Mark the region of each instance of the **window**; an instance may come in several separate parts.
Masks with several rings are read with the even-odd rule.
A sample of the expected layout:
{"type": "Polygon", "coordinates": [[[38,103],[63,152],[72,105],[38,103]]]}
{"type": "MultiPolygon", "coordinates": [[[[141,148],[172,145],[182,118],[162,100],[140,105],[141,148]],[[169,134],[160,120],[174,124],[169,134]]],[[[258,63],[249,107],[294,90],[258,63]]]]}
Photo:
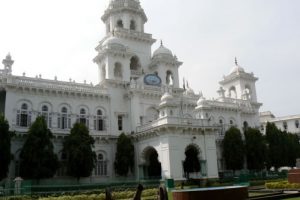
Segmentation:
{"type": "Polygon", "coordinates": [[[81,123],[86,125],[87,128],[89,128],[89,122],[87,114],[85,109],[83,108],[80,109],[80,114],[78,120],[77,118],[77,122],[81,123]]]}
{"type": "Polygon", "coordinates": [[[232,98],[237,98],[237,94],[236,89],[233,85],[229,90],[229,97],[232,98]]]}
{"type": "Polygon", "coordinates": [[[224,122],[223,119],[219,119],[219,123],[221,126],[220,135],[222,136],[224,133],[224,125],[223,127],[224,122]]]}
{"type": "Polygon", "coordinates": [[[25,103],[24,102],[21,106],[21,109],[17,111],[17,126],[24,127],[29,127],[31,124],[31,112],[29,112],[28,107],[29,106],[25,103]]]}
{"type": "Polygon", "coordinates": [[[285,131],[288,129],[288,126],[286,121],[283,122],[283,127],[285,131]]]}
{"type": "Polygon", "coordinates": [[[64,106],[61,110],[61,112],[58,116],[58,128],[63,129],[70,129],[71,127],[71,117],[69,113],[68,114],[68,109],[65,107],[64,106]]]}
{"type": "Polygon", "coordinates": [[[233,120],[230,120],[230,125],[233,125],[233,120]]]}
{"type": "Polygon", "coordinates": [[[123,130],[123,118],[120,114],[118,117],[118,130],[121,131],[123,130]]]}
{"type": "Polygon", "coordinates": [[[166,74],[166,84],[169,85],[173,85],[173,75],[171,71],[167,71],[166,74]]]}
{"type": "Polygon", "coordinates": [[[104,155],[101,153],[100,152],[97,156],[97,159],[95,167],[95,175],[98,176],[106,176],[107,174],[107,161],[104,160],[104,155]]]}
{"type": "Polygon", "coordinates": [[[98,109],[100,110],[97,110],[97,114],[94,119],[94,129],[97,131],[104,131],[105,129],[105,125],[104,116],[102,110],[98,109]]]}
{"type": "Polygon", "coordinates": [[[42,107],[42,112],[41,114],[44,118],[46,123],[49,128],[52,128],[52,117],[50,113],[49,114],[49,110],[48,106],[44,105],[42,107]]]}
{"type": "Polygon", "coordinates": [[[130,23],[130,30],[136,30],[136,24],[134,20],[131,20],[130,23]]]}
{"type": "Polygon", "coordinates": [[[248,128],[248,123],[249,122],[245,121],[243,123],[243,128],[246,129],[248,128]]]}
{"type": "Polygon", "coordinates": [[[117,62],[116,64],[115,62],[114,75],[117,79],[118,78],[122,78],[122,65],[121,64],[117,62]]]}
{"type": "Polygon", "coordinates": [[[137,56],[133,56],[130,61],[130,70],[136,71],[140,70],[141,67],[139,59],[137,56]]]}
{"type": "Polygon", "coordinates": [[[299,120],[296,120],[295,123],[295,127],[298,128],[299,128],[299,120]]]}
{"type": "Polygon", "coordinates": [[[122,28],[123,28],[123,21],[122,20],[118,20],[117,23],[117,27],[122,28]]]}

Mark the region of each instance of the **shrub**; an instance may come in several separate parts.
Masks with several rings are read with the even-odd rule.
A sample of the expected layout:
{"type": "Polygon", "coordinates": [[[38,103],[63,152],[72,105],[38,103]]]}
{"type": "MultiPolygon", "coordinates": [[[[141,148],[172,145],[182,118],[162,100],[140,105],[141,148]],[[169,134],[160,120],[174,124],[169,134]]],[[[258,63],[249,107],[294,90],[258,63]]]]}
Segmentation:
{"type": "Polygon", "coordinates": [[[300,184],[296,183],[290,183],[287,181],[282,181],[278,182],[270,182],[265,184],[265,187],[268,189],[300,189],[300,184]]]}

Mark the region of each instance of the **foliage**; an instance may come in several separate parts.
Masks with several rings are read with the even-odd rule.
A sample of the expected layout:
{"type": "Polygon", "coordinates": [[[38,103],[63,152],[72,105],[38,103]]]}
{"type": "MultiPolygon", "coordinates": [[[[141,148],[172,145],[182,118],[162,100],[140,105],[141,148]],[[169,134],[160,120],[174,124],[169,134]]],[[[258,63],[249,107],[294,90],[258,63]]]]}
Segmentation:
{"type": "Polygon", "coordinates": [[[268,145],[268,167],[269,169],[272,165],[273,166],[277,169],[279,167],[284,165],[284,163],[286,163],[285,159],[286,159],[284,155],[286,154],[286,148],[284,145],[284,139],[283,135],[279,129],[278,129],[274,123],[270,123],[268,122],[266,126],[266,138],[268,145]]]}
{"type": "Polygon", "coordinates": [[[130,138],[123,133],[118,137],[117,146],[116,158],[114,164],[115,171],[118,175],[123,176],[127,176],[130,170],[133,171],[134,163],[134,147],[130,138]]]}
{"type": "Polygon", "coordinates": [[[93,169],[95,165],[96,157],[95,152],[91,151],[95,141],[89,134],[89,132],[85,124],[80,123],[76,123],[71,130],[70,135],[66,137],[63,143],[63,152],[67,155],[67,159],[66,163],[68,175],[76,177],[78,181],[81,177],[86,177],[90,176],[93,169]]]}
{"type": "MultiPolygon", "coordinates": [[[[5,199],[12,200],[27,200],[31,199],[46,200],[105,200],[105,193],[101,193],[99,194],[87,194],[67,195],[50,196],[46,197],[40,197],[34,196],[36,197],[28,196],[21,196],[9,198],[9,197],[5,199]]],[[[112,192],[113,199],[121,199],[119,200],[126,199],[133,199],[133,198],[135,194],[135,190],[133,191],[132,191],[112,192]]],[[[142,192],[142,199],[147,200],[155,200],[157,199],[157,195],[158,189],[147,189],[142,192]]]]}
{"type": "Polygon", "coordinates": [[[43,117],[37,117],[35,121],[29,129],[28,135],[20,154],[20,173],[23,178],[30,179],[35,179],[37,180],[45,178],[49,178],[53,177],[55,173],[59,166],[57,155],[53,151],[53,144],[51,138],[53,137],[51,132],[48,128],[46,123],[43,117]]]}
{"type": "Polygon", "coordinates": [[[247,162],[247,166],[249,170],[260,170],[264,169],[266,160],[266,144],[264,140],[263,136],[259,130],[251,128],[247,128],[244,133],[245,137],[245,147],[247,162]]]}
{"type": "Polygon", "coordinates": [[[290,183],[287,181],[282,181],[278,182],[270,182],[265,184],[265,187],[268,189],[300,189],[300,184],[296,183],[290,183]]]}
{"type": "Polygon", "coordinates": [[[285,133],[286,135],[286,142],[287,150],[286,155],[287,161],[286,166],[294,167],[296,164],[296,159],[300,157],[300,148],[299,139],[298,135],[290,133],[285,133]]]}
{"type": "Polygon", "coordinates": [[[268,167],[274,166],[276,169],[282,166],[287,166],[294,167],[295,165],[296,160],[300,155],[300,148],[299,139],[297,135],[285,132],[278,129],[274,123],[267,123],[266,130],[266,139],[268,146],[268,167]]]}
{"type": "Polygon", "coordinates": [[[244,144],[242,138],[242,136],[240,130],[234,127],[232,127],[226,131],[224,139],[222,143],[223,147],[223,154],[227,169],[235,170],[239,170],[243,168],[244,160],[244,144]]]}
{"type": "Polygon", "coordinates": [[[2,114],[0,116],[0,181],[5,178],[7,177],[8,169],[9,171],[9,166],[11,159],[11,136],[9,130],[9,126],[8,122],[2,114]]]}
{"type": "Polygon", "coordinates": [[[188,146],[185,152],[186,157],[183,164],[184,166],[184,171],[186,175],[186,176],[189,180],[189,173],[196,172],[200,172],[200,164],[199,157],[199,152],[193,145],[189,145],[191,146],[188,146]]]}

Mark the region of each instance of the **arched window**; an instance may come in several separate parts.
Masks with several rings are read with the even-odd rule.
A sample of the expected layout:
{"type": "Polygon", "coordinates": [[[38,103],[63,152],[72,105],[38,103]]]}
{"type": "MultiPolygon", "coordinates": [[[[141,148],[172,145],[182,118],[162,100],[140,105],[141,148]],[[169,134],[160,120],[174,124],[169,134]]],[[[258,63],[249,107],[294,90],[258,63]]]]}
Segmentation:
{"type": "Polygon", "coordinates": [[[31,124],[31,112],[30,112],[27,104],[25,103],[24,102],[21,106],[21,109],[17,111],[17,126],[24,127],[29,127],[31,124]]]}
{"type": "Polygon", "coordinates": [[[139,59],[137,56],[133,56],[130,61],[130,70],[136,71],[140,70],[141,67],[139,59]]]}
{"type": "Polygon", "coordinates": [[[123,22],[120,18],[117,22],[117,27],[122,28],[123,28],[123,22]]]}
{"type": "Polygon", "coordinates": [[[248,128],[248,126],[249,126],[247,121],[245,121],[244,120],[243,125],[244,130],[248,128]]]}
{"type": "Polygon", "coordinates": [[[233,86],[229,89],[229,97],[232,98],[237,98],[236,88],[233,86]]]}
{"type": "Polygon", "coordinates": [[[86,125],[87,128],[89,128],[89,122],[87,114],[85,109],[83,108],[81,108],[80,111],[79,117],[77,118],[77,122],[81,123],[86,125]]]}
{"type": "Polygon", "coordinates": [[[95,116],[94,123],[94,129],[97,131],[104,131],[105,129],[105,123],[104,118],[103,111],[99,109],[98,111],[97,109],[97,115],[95,116]]]}
{"type": "Polygon", "coordinates": [[[61,110],[61,112],[62,113],[58,114],[58,128],[63,129],[70,129],[71,127],[71,116],[68,112],[68,109],[65,107],[64,106],[61,110]]]}
{"type": "Polygon", "coordinates": [[[220,134],[220,135],[224,135],[225,130],[224,123],[225,125],[224,120],[223,118],[219,118],[219,123],[221,127],[220,134]]]}
{"type": "Polygon", "coordinates": [[[173,85],[173,73],[171,71],[167,71],[166,74],[166,84],[169,85],[173,85]]]}
{"type": "Polygon", "coordinates": [[[42,112],[41,114],[44,118],[46,122],[48,127],[51,128],[52,128],[52,116],[50,112],[49,114],[49,109],[47,105],[43,105],[42,108],[42,112]]]}
{"type": "Polygon", "coordinates": [[[298,128],[299,128],[299,120],[296,120],[295,123],[295,127],[298,128]]]}
{"type": "Polygon", "coordinates": [[[121,63],[117,62],[116,64],[115,62],[114,75],[117,79],[118,78],[122,78],[122,67],[121,63]]]}
{"type": "Polygon", "coordinates": [[[285,120],[283,123],[283,127],[286,132],[288,128],[287,122],[285,120]]]}
{"type": "Polygon", "coordinates": [[[136,24],[134,20],[131,20],[130,23],[130,30],[136,30],[136,24]]]}
{"type": "Polygon", "coordinates": [[[244,90],[243,93],[243,99],[245,100],[247,100],[251,99],[251,87],[248,85],[246,85],[244,90]]]}
{"type": "Polygon", "coordinates": [[[104,158],[104,155],[101,153],[100,152],[97,156],[97,159],[95,167],[95,175],[98,176],[106,176],[107,174],[107,162],[104,158]]]}

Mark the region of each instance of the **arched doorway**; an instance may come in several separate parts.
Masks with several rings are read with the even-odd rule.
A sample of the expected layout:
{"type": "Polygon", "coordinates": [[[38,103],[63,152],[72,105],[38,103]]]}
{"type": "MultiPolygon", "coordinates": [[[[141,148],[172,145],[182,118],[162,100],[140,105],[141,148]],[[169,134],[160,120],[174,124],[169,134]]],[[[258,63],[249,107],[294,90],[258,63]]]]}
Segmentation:
{"type": "Polygon", "coordinates": [[[198,173],[201,171],[201,167],[199,155],[200,153],[199,147],[196,146],[192,144],[191,144],[187,146],[185,150],[185,156],[186,156],[184,161],[183,162],[183,167],[185,176],[188,180],[190,178],[190,174],[193,173],[198,173]]]}
{"type": "Polygon", "coordinates": [[[145,163],[143,167],[144,178],[149,179],[161,179],[161,164],[158,159],[158,154],[156,150],[152,147],[147,147],[143,152],[143,157],[145,161],[145,163]]]}

